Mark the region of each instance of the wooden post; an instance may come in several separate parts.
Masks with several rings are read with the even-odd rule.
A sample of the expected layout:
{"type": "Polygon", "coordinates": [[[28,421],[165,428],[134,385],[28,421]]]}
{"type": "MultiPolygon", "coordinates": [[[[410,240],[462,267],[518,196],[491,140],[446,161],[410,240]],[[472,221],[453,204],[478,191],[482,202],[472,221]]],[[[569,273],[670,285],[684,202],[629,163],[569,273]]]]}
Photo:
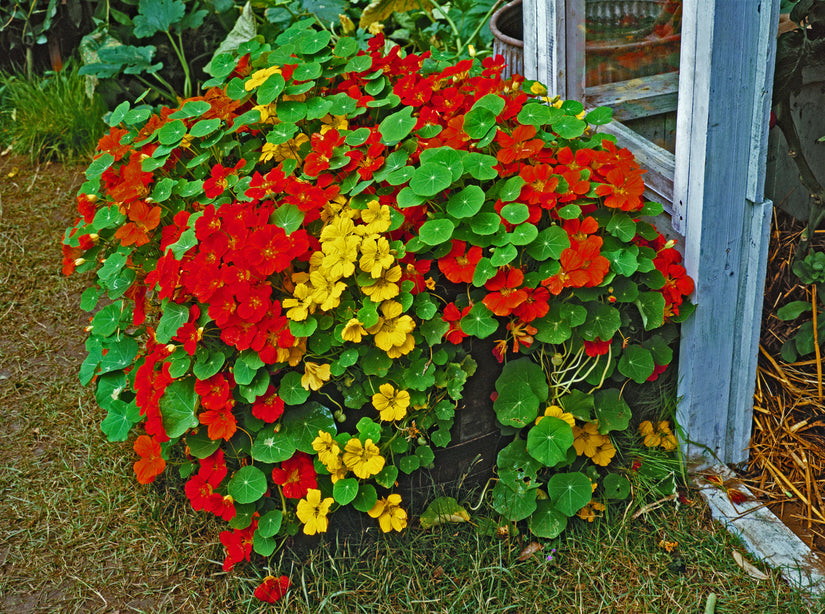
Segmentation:
{"type": "Polygon", "coordinates": [[[763,198],[765,158],[779,0],[698,0],[684,2],[674,185],[674,227],[685,235],[685,267],[696,282],[696,313],[683,325],[680,352],[679,405],[676,418],[687,440],[685,451],[689,461],[717,459],[726,463],[741,463],[748,457],[764,280],[772,203],[763,198]]]}

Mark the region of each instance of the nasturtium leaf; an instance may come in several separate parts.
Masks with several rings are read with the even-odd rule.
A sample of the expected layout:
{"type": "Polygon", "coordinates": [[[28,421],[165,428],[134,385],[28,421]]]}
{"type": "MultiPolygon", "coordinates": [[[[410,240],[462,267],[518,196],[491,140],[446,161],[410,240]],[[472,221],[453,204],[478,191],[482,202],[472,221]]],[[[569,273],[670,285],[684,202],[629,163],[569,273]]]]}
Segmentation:
{"type": "Polygon", "coordinates": [[[302,321],[289,320],[289,326],[291,334],[296,337],[310,337],[317,329],[318,324],[317,319],[313,316],[309,316],[306,320],[302,321]]]}
{"type": "Polygon", "coordinates": [[[128,111],[123,119],[124,123],[131,125],[141,124],[147,120],[152,114],[152,109],[147,106],[142,106],[128,111]]]}
{"type": "Polygon", "coordinates": [[[465,152],[458,151],[450,147],[438,147],[425,150],[421,152],[419,160],[422,165],[428,163],[438,163],[449,170],[451,175],[452,181],[457,181],[463,173],[463,167],[462,160],[465,152]]]}
{"type": "Polygon", "coordinates": [[[464,156],[462,163],[465,172],[475,179],[482,181],[493,179],[498,177],[498,172],[494,168],[498,162],[495,157],[477,152],[472,152],[464,156]]]}
{"type": "Polygon", "coordinates": [[[643,341],[642,346],[650,350],[657,365],[667,365],[673,360],[673,351],[665,338],[657,334],[643,341]]]}
{"type": "Polygon", "coordinates": [[[158,324],[156,332],[156,338],[159,343],[167,344],[182,326],[187,322],[189,315],[189,310],[187,306],[178,304],[170,301],[167,298],[162,306],[162,315],[158,324]]]}
{"type": "Polygon", "coordinates": [[[429,293],[422,292],[416,295],[414,302],[414,307],[416,316],[423,320],[430,320],[435,316],[438,310],[438,306],[429,293]]]}
{"type": "Polygon", "coordinates": [[[285,87],[285,80],[281,74],[274,74],[269,76],[265,82],[256,90],[256,99],[259,105],[268,105],[282,93],[285,87]]]}
{"type": "Polygon", "coordinates": [[[169,115],[169,119],[183,119],[197,117],[202,115],[211,109],[211,106],[208,102],[200,100],[187,100],[180,109],[169,115]]]}
{"type": "Polygon", "coordinates": [[[117,302],[108,305],[99,310],[92,319],[92,334],[102,337],[108,337],[114,333],[117,329],[121,318],[122,302],[117,302]]]}
{"type": "Polygon", "coordinates": [[[382,138],[382,142],[387,145],[395,145],[408,136],[414,127],[417,120],[412,117],[412,107],[405,107],[401,110],[388,116],[380,123],[378,128],[382,138]]]}
{"type": "Polygon", "coordinates": [[[529,430],[527,437],[527,450],[536,460],[551,468],[566,459],[568,449],[572,446],[574,437],[570,425],[561,419],[546,415],[540,422],[529,430]]]}
{"type": "Polygon", "coordinates": [[[260,534],[263,538],[269,538],[278,534],[282,525],[283,515],[282,510],[271,510],[263,515],[259,520],[256,534],[260,534]]]}
{"type": "Polygon", "coordinates": [[[609,499],[620,500],[625,499],[630,495],[631,489],[630,481],[624,476],[614,473],[610,473],[603,478],[602,484],[604,496],[609,499]]]}
{"type": "Polygon", "coordinates": [[[531,223],[524,222],[515,227],[512,232],[507,234],[507,239],[512,245],[519,246],[529,245],[538,238],[539,232],[536,226],[531,223]]]}
{"type": "Polygon", "coordinates": [[[551,501],[542,500],[537,503],[536,510],[533,512],[528,521],[528,526],[531,532],[539,538],[548,539],[552,539],[560,535],[567,528],[568,519],[565,515],[555,508],[551,501]]]}
{"type": "Polygon", "coordinates": [[[443,336],[449,329],[450,324],[439,318],[433,318],[433,319],[425,321],[420,328],[421,333],[428,345],[433,346],[440,342],[443,336]]]}
{"type": "Polygon", "coordinates": [[[107,121],[107,124],[112,127],[116,126],[121,123],[124,119],[126,114],[130,109],[130,105],[129,101],[123,101],[112,111],[107,121]]]}
{"type": "Polygon", "coordinates": [[[235,501],[235,516],[229,522],[229,528],[241,530],[247,528],[251,525],[253,515],[257,510],[257,506],[254,504],[241,504],[235,501]]]}
{"type": "Polygon", "coordinates": [[[127,440],[129,432],[134,424],[141,421],[143,419],[140,414],[140,410],[133,401],[130,404],[115,398],[108,406],[108,413],[101,423],[101,430],[107,437],[108,441],[115,442],[127,440]]]}
{"type": "Polygon", "coordinates": [[[651,352],[636,343],[625,348],[618,364],[619,372],[639,384],[643,383],[652,375],[655,368],[655,363],[651,352]]]}
{"type": "Polygon", "coordinates": [[[645,330],[650,330],[661,327],[664,323],[664,312],[666,303],[663,295],[658,292],[653,291],[649,292],[640,292],[635,302],[639,310],[645,330]]]}
{"type": "Polygon", "coordinates": [[[526,204],[518,203],[514,202],[503,206],[500,213],[505,220],[511,224],[520,224],[528,219],[530,215],[530,212],[526,204]]]}
{"type": "Polygon", "coordinates": [[[419,205],[426,201],[426,197],[420,196],[415,193],[411,187],[407,186],[400,191],[397,197],[398,208],[403,209],[419,205]]]}
{"type": "Polygon", "coordinates": [[[309,81],[318,77],[322,74],[322,70],[321,65],[317,62],[308,62],[310,63],[299,64],[294,71],[292,77],[294,81],[309,81]]]}
{"type": "Polygon", "coordinates": [[[95,396],[98,403],[102,408],[107,409],[113,400],[118,400],[121,393],[126,388],[126,375],[122,372],[117,372],[113,373],[109,373],[98,378],[96,383],[95,396]]]}
{"type": "Polygon", "coordinates": [[[482,257],[476,266],[472,282],[474,286],[479,287],[483,286],[488,280],[495,276],[498,269],[492,263],[489,257],[482,257]]]}
{"type": "Polygon", "coordinates": [[[233,375],[235,383],[239,385],[246,386],[250,385],[253,381],[257,373],[257,369],[251,367],[246,363],[242,361],[236,361],[236,362],[233,368],[233,375]]]}
{"type": "Polygon", "coordinates": [[[235,68],[237,64],[237,60],[231,53],[221,53],[212,58],[207,71],[215,77],[221,79],[229,75],[235,68]]]}
{"type": "Polygon", "coordinates": [[[381,440],[382,426],[370,418],[365,416],[360,419],[356,425],[356,428],[359,434],[359,438],[363,441],[370,439],[375,443],[377,443],[381,440]]]}
{"type": "Polygon", "coordinates": [[[324,30],[306,30],[301,36],[299,40],[299,48],[302,53],[307,54],[314,54],[322,50],[329,44],[331,37],[330,31],[324,30]]]}
{"type": "Polygon", "coordinates": [[[292,438],[289,434],[282,432],[273,432],[271,427],[261,431],[257,436],[251,450],[251,455],[254,460],[266,463],[274,463],[283,461],[292,457],[296,451],[296,446],[292,438]]]}
{"type": "Polygon", "coordinates": [[[529,103],[524,105],[518,115],[517,118],[520,123],[526,125],[541,126],[550,122],[551,118],[550,108],[546,105],[538,103],[529,103]]]}
{"type": "Polygon", "coordinates": [[[352,502],[357,496],[359,489],[359,483],[357,479],[353,478],[345,478],[337,480],[333,486],[333,497],[336,503],[342,505],[346,505],[352,502]]]}
{"type": "Polygon", "coordinates": [[[387,465],[377,474],[372,478],[381,486],[388,489],[393,488],[398,476],[398,468],[393,465],[387,465]]]}
{"type": "Polygon", "coordinates": [[[156,202],[160,203],[168,199],[172,192],[172,189],[175,183],[173,179],[169,177],[165,177],[155,184],[150,197],[156,202]]]}
{"type": "Polygon", "coordinates": [[[636,224],[630,216],[626,213],[616,211],[612,216],[606,227],[607,232],[625,242],[629,242],[636,236],[636,224]]]}
{"type": "Polygon", "coordinates": [[[284,229],[287,234],[291,234],[303,224],[304,218],[304,214],[296,205],[289,203],[285,203],[275,210],[272,216],[272,223],[284,229]]]}
{"type": "Polygon", "coordinates": [[[345,36],[338,39],[333,49],[333,53],[336,57],[343,58],[347,58],[356,54],[359,48],[357,40],[352,37],[345,36]]]}
{"type": "Polygon", "coordinates": [[[638,247],[633,245],[626,248],[622,248],[615,250],[605,250],[601,253],[610,263],[611,271],[622,276],[628,277],[634,274],[639,268],[638,255],[638,247]]]}
{"type": "Polygon", "coordinates": [[[534,420],[538,414],[540,400],[529,387],[523,385],[523,383],[518,383],[518,385],[506,386],[501,390],[493,404],[493,408],[499,420],[502,424],[519,428],[526,426],[534,420]]]}
{"type": "Polygon", "coordinates": [[[482,339],[487,337],[494,333],[498,328],[498,322],[494,317],[491,311],[482,303],[478,301],[471,309],[460,321],[461,330],[467,334],[482,339]]]}
{"type": "Polygon", "coordinates": [[[518,255],[518,250],[513,244],[508,244],[504,246],[494,248],[494,252],[491,257],[491,264],[496,267],[500,267],[506,265],[514,260],[518,255]]]}
{"type": "Polygon", "coordinates": [[[621,315],[617,308],[598,302],[594,301],[587,304],[587,318],[581,328],[580,333],[585,340],[593,341],[597,338],[605,341],[611,339],[621,325],[621,315]]]}
{"type": "Polygon", "coordinates": [[[85,171],[85,175],[87,179],[93,179],[100,176],[103,172],[111,166],[115,160],[114,156],[108,152],[99,155],[92,161],[85,171]]]}
{"type": "Polygon", "coordinates": [[[646,201],[643,206],[642,209],[635,213],[638,215],[654,217],[663,213],[664,209],[663,205],[661,203],[650,201],[646,201]]]}
{"type": "Polygon", "coordinates": [[[99,373],[102,374],[125,368],[131,364],[138,352],[139,346],[136,340],[131,337],[121,335],[119,339],[110,341],[104,341],[103,348],[107,351],[100,361],[100,368],[99,373]]]}
{"type": "Polygon", "coordinates": [[[279,119],[285,122],[296,123],[302,120],[306,117],[307,106],[306,103],[299,101],[283,101],[278,104],[277,110],[279,119]]]}
{"type": "Polygon", "coordinates": [[[89,286],[81,295],[80,306],[82,310],[89,312],[95,309],[101,295],[101,290],[96,286],[89,286]]]}
{"type": "Polygon", "coordinates": [[[208,432],[206,428],[200,428],[196,434],[190,433],[186,435],[186,444],[189,448],[190,454],[196,458],[201,459],[207,458],[217,450],[222,440],[213,440],[208,437],[208,432]]]}
{"type": "Polygon", "coordinates": [[[639,297],[639,289],[637,284],[630,279],[623,277],[616,277],[613,281],[610,286],[612,296],[620,303],[628,303],[633,302],[639,297]]]}
{"type": "Polygon", "coordinates": [[[446,206],[447,213],[456,218],[468,218],[477,214],[483,205],[485,198],[485,193],[481,187],[474,185],[470,185],[450,197],[446,206]]]}
{"type": "Polygon", "coordinates": [[[464,117],[463,129],[470,138],[475,139],[482,139],[490,130],[496,126],[496,114],[489,110],[483,107],[474,106],[464,117]]]}
{"type": "Polygon", "coordinates": [[[515,200],[519,197],[522,188],[525,184],[525,180],[520,176],[516,175],[505,180],[497,184],[498,194],[498,198],[503,202],[510,202],[515,200]]]}
{"type": "Polygon", "coordinates": [[[181,436],[190,429],[198,426],[200,420],[194,415],[198,397],[194,390],[195,378],[189,377],[182,380],[173,381],[166,389],[159,402],[164,430],[171,440],[181,436]]]}
{"type": "Polygon", "coordinates": [[[186,126],[182,120],[174,120],[163,125],[158,131],[158,140],[163,145],[177,145],[183,138],[186,134],[187,130],[186,126]]]}
{"type": "Polygon", "coordinates": [[[595,412],[601,434],[606,434],[612,431],[620,431],[624,430],[628,427],[631,414],[631,409],[621,396],[621,392],[618,389],[612,388],[597,390],[593,399],[595,408],[595,412]]]}
{"type": "Polygon", "coordinates": [[[237,503],[244,504],[254,503],[262,497],[267,489],[267,480],[265,474],[257,466],[249,465],[240,468],[230,480],[227,485],[228,492],[237,503]]]}
{"type": "Polygon", "coordinates": [[[577,472],[558,473],[550,477],[547,486],[547,492],[556,509],[568,516],[572,516],[586,505],[592,499],[592,482],[584,473],[577,472]]]}
{"type": "Polygon", "coordinates": [[[220,350],[209,350],[205,347],[201,347],[196,351],[195,360],[193,367],[193,374],[200,380],[204,380],[208,379],[220,371],[225,361],[225,356],[220,350]]]}
{"type": "Polygon", "coordinates": [[[406,474],[409,474],[416,470],[420,468],[421,465],[419,457],[413,454],[404,456],[398,459],[398,468],[406,474]]]}
{"type": "Polygon", "coordinates": [[[278,393],[287,405],[299,405],[305,402],[309,396],[309,391],[303,388],[301,381],[301,374],[294,371],[290,371],[282,378],[278,393]]]}
{"type": "Polygon", "coordinates": [[[564,139],[570,140],[578,138],[582,136],[587,126],[586,122],[570,115],[565,115],[551,124],[554,132],[564,139]]]}
{"type": "Polygon", "coordinates": [[[497,468],[499,477],[508,487],[517,492],[523,492],[537,487],[538,473],[544,466],[527,452],[525,441],[517,438],[499,452],[497,458],[497,468]]]}
{"type": "Polygon", "coordinates": [[[358,494],[352,502],[353,509],[365,513],[372,509],[377,501],[377,493],[375,487],[369,484],[361,482],[359,487],[358,494]]]}
{"type": "Polygon", "coordinates": [[[421,466],[426,468],[433,464],[435,457],[434,453],[431,447],[427,445],[420,445],[415,449],[415,454],[420,460],[421,466]]]}
{"type": "Polygon", "coordinates": [[[455,224],[447,218],[431,219],[420,226],[419,233],[419,237],[422,242],[427,245],[434,246],[440,245],[446,242],[450,239],[455,228],[455,224]]]}
{"type": "Polygon", "coordinates": [[[372,59],[369,55],[354,56],[347,62],[345,69],[348,72],[360,73],[370,69],[372,65],[372,59]]]}
{"type": "Polygon", "coordinates": [[[565,219],[576,219],[580,217],[582,213],[581,206],[574,204],[570,204],[557,209],[557,213],[560,218],[565,219]]]}
{"type": "Polygon", "coordinates": [[[420,517],[421,528],[428,529],[441,524],[450,523],[460,523],[469,522],[470,516],[468,512],[452,497],[439,497],[431,502],[420,517]]]}
{"type": "Polygon", "coordinates": [[[592,420],[595,403],[593,395],[585,393],[579,390],[573,389],[566,395],[559,399],[559,403],[566,413],[570,413],[579,420],[588,421],[592,420]]]}
{"type": "Polygon", "coordinates": [[[529,255],[536,260],[543,261],[551,258],[557,260],[561,257],[561,253],[566,249],[570,247],[570,241],[569,236],[563,228],[557,225],[553,225],[540,231],[537,238],[528,246],[526,250],[529,255]]]}
{"type": "Polygon", "coordinates": [[[189,370],[191,363],[191,358],[182,347],[178,347],[167,361],[169,365],[169,376],[175,379],[178,379],[184,376],[189,370]]]}
{"type": "Polygon", "coordinates": [[[537,488],[532,489],[519,493],[511,489],[499,480],[493,489],[492,507],[507,520],[515,522],[527,518],[536,510],[537,504],[537,488]]]}
{"type": "Polygon", "coordinates": [[[297,449],[303,452],[314,454],[312,442],[318,435],[319,430],[331,433],[337,433],[335,421],[331,411],[319,403],[312,401],[298,408],[291,408],[286,411],[282,419],[282,433],[291,438],[297,449]]]}
{"type": "Polygon", "coordinates": [[[470,220],[471,229],[478,235],[491,235],[496,233],[501,225],[501,218],[497,213],[484,211],[474,215],[470,220]]]}
{"type": "Polygon", "coordinates": [[[585,121],[593,125],[602,125],[610,123],[612,120],[612,116],[613,110],[609,107],[597,107],[586,114],[585,121]]]}
{"type": "Polygon", "coordinates": [[[410,182],[409,187],[416,195],[423,197],[430,197],[439,193],[450,186],[452,182],[452,177],[450,171],[442,165],[437,163],[432,162],[423,164],[416,169],[410,182]]]}
{"type": "Polygon", "coordinates": [[[570,338],[572,334],[572,330],[568,322],[552,315],[553,307],[551,307],[551,313],[544,317],[533,320],[532,324],[538,331],[533,335],[535,339],[543,343],[556,344],[561,344],[570,338]]]}

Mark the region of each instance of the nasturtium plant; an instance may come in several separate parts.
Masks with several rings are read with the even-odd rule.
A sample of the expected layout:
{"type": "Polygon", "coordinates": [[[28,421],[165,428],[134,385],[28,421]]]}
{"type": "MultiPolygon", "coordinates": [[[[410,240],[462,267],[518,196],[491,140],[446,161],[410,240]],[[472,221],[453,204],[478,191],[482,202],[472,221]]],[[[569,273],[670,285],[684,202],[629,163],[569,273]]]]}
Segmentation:
{"type": "MultiPolygon", "coordinates": [[[[133,117],[123,108],[102,140],[77,199],[80,216],[64,237],[64,272],[96,272],[91,289],[83,293],[82,307],[93,314],[80,381],[96,385],[98,403],[108,412],[101,429],[112,442],[134,439],[136,479],[148,485],[172,465],[185,466],[185,492],[193,508],[225,519],[226,571],[252,555],[272,555],[277,540],[301,531],[310,536],[328,531],[337,510],[347,506],[368,514],[384,532],[404,529],[409,519],[396,480],[438,462],[434,449],[449,445],[451,425],[476,367],[466,338],[491,339],[501,367],[492,408],[512,441],[499,452],[492,506],[510,521],[525,520],[537,537],[556,537],[591,500],[599,476],[609,474],[616,451],[610,433],[628,428],[632,410],[623,397],[624,384],[655,379],[671,360],[676,323],[689,314],[692,286],[675,248],[643,217],[662,208],[644,201],[642,171],[633,156],[595,128],[609,120],[609,112],[547,97],[543,86],[518,77],[502,78],[502,57],[448,62],[436,54],[406,55],[376,35],[363,49],[355,39],[330,37],[301,21],[270,43],[245,42],[231,67],[223,54],[204,95],[133,117]]],[[[609,498],[620,498],[623,486],[614,479],[605,486],[609,498]]]]}

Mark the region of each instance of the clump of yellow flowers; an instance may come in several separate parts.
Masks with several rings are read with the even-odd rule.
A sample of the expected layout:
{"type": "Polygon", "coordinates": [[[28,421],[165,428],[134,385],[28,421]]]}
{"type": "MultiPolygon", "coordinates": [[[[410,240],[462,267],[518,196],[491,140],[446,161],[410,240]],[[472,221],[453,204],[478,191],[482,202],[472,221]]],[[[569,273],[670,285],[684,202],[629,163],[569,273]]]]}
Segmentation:
{"type": "Polygon", "coordinates": [[[655,425],[650,421],[643,421],[638,428],[639,432],[644,438],[644,445],[647,447],[661,447],[666,450],[670,451],[675,449],[677,445],[677,441],[668,421],[658,421],[655,425]]]}

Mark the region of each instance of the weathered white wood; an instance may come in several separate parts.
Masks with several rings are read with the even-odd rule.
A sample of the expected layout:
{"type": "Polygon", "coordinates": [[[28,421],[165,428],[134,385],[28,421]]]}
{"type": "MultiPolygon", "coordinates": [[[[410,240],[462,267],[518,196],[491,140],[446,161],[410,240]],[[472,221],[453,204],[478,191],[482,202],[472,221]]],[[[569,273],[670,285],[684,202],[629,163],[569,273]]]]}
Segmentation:
{"type": "Polygon", "coordinates": [[[551,96],[558,95],[566,99],[565,65],[566,59],[566,48],[564,44],[565,28],[564,10],[559,10],[558,2],[564,0],[523,0],[524,52],[524,73],[526,78],[540,81],[546,85],[551,96]]]}
{"type": "MultiPolygon", "coordinates": [[[[585,49],[586,43],[585,20],[585,0],[567,0],[565,4],[566,38],[566,98],[584,101],[585,85],[585,49]]],[[[564,0],[556,0],[561,4],[564,0]]]]}
{"type": "MultiPolygon", "coordinates": [[[[779,569],[786,581],[802,589],[818,595],[825,593],[825,563],[777,517],[759,501],[753,500],[736,505],[731,502],[725,489],[708,482],[702,475],[693,475],[693,481],[710,507],[713,517],[721,522],[733,533],[739,536],[748,550],[756,557],[772,567],[779,569]]],[[[727,480],[735,479],[735,475],[726,467],[717,465],[711,468],[710,472],[727,480]]],[[[734,486],[744,494],[751,495],[742,483],[734,482],[734,486]]]]}
{"type": "Polygon", "coordinates": [[[585,93],[587,107],[608,106],[613,108],[613,118],[619,121],[640,118],[675,111],[677,107],[678,72],[670,72],[661,74],[595,86],[587,87],[585,93]]]}
{"type": "Polygon", "coordinates": [[[677,420],[688,441],[685,451],[688,458],[712,455],[729,464],[747,460],[750,434],[757,340],[761,311],[767,229],[771,205],[769,201],[753,205],[747,201],[754,121],[767,128],[763,89],[770,89],[768,65],[775,37],[766,44],[758,38],[766,31],[763,21],[777,19],[779,0],[732,2],[728,0],[699,0],[683,4],[682,42],[674,184],[674,227],[685,234],[685,267],[696,282],[697,312],[683,325],[680,352],[677,420]]]}

